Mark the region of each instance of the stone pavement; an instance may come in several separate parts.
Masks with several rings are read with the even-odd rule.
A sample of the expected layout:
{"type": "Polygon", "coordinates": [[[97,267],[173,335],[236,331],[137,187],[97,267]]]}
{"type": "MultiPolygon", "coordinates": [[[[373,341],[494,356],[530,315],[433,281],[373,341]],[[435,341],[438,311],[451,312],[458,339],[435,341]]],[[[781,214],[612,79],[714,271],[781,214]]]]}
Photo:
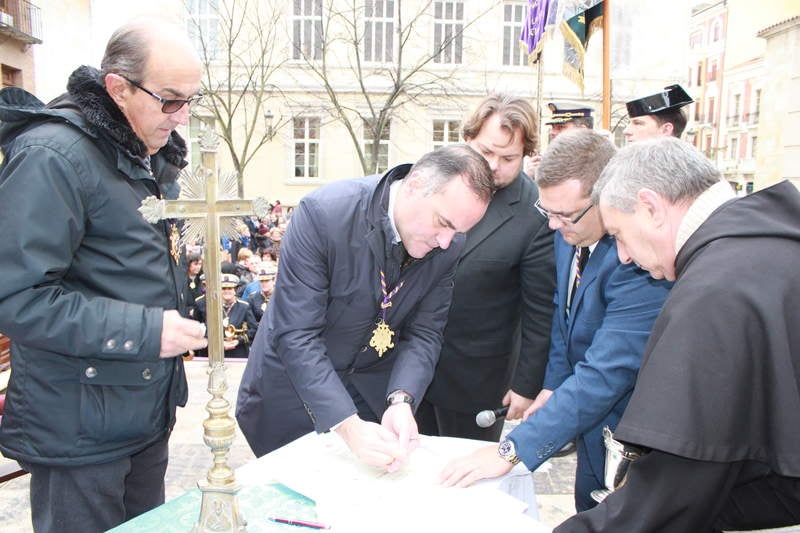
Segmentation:
{"type": "MultiPolygon", "coordinates": [[[[197,482],[211,466],[211,453],[203,442],[202,421],[208,416],[205,406],[210,397],[206,390],[207,386],[207,362],[198,360],[186,363],[190,391],[187,406],[179,410],[177,423],[170,441],[170,461],[166,476],[166,500],[171,499],[195,487],[197,482]]],[[[574,454],[565,457],[552,459],[546,472],[533,473],[536,488],[540,519],[549,526],[555,526],[574,512],[572,491],[576,458],[574,454]]],[[[0,484],[0,530],[4,533],[32,533],[28,496],[28,475],[0,484]]],[[[237,428],[236,439],[231,449],[229,463],[234,469],[255,458],[237,428]]],[[[226,397],[231,403],[231,416],[235,403],[235,397],[245,362],[230,361],[226,364],[229,387],[226,397]]]]}

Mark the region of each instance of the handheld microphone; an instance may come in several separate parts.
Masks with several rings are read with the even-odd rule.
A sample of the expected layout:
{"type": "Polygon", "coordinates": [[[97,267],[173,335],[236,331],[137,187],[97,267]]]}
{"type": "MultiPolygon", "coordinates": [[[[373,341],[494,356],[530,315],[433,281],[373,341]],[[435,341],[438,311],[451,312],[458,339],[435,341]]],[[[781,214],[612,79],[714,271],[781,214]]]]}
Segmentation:
{"type": "Polygon", "coordinates": [[[508,405],[494,410],[485,410],[478,413],[475,419],[477,425],[482,428],[487,428],[493,425],[497,420],[499,418],[505,417],[508,411],[508,405]]]}

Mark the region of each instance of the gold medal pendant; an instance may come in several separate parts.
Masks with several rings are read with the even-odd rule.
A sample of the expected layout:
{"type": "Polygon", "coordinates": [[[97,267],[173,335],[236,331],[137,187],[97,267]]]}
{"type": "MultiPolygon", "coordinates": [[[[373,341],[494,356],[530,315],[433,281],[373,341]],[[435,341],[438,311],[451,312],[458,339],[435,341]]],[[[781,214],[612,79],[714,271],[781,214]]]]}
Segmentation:
{"type": "Polygon", "coordinates": [[[369,344],[375,349],[379,357],[382,357],[385,352],[394,347],[394,343],[391,341],[395,333],[382,318],[377,324],[376,328],[373,330],[373,334],[369,344]]]}

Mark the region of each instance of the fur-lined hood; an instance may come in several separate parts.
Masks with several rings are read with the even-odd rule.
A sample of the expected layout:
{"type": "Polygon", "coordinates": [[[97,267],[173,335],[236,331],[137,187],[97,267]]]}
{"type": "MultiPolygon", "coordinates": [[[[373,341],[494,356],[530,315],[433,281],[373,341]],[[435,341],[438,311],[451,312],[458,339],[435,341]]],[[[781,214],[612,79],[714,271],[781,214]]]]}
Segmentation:
{"type": "MultiPolygon", "coordinates": [[[[101,82],[99,70],[88,66],[81,66],[73,72],[68,81],[66,93],[56,98],[46,106],[34,96],[19,88],[6,88],[0,92],[0,145],[4,145],[11,138],[15,137],[20,130],[42,121],[65,120],[82,130],[91,137],[108,139],[119,149],[137,162],[144,161],[147,157],[147,149],[143,141],[137,137],[123,113],[110,97],[101,82]]],[[[173,131],[168,142],[158,153],[170,164],[180,169],[186,165],[185,159],[187,152],[186,144],[179,134],[173,131]]]]}

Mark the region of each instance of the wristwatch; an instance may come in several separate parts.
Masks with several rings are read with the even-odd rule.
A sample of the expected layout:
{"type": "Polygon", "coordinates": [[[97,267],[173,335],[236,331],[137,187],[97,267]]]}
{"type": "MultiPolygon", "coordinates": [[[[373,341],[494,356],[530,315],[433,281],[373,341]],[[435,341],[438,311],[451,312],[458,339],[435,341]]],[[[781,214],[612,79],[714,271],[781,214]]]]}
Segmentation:
{"type": "Polygon", "coordinates": [[[415,400],[411,395],[406,392],[401,390],[397,390],[389,394],[386,399],[386,406],[388,407],[395,404],[402,403],[406,403],[413,407],[415,400]]]}
{"type": "Polygon", "coordinates": [[[501,441],[498,447],[498,455],[505,460],[513,465],[517,465],[521,460],[516,454],[514,442],[508,439],[503,439],[505,440],[501,441]]]}

